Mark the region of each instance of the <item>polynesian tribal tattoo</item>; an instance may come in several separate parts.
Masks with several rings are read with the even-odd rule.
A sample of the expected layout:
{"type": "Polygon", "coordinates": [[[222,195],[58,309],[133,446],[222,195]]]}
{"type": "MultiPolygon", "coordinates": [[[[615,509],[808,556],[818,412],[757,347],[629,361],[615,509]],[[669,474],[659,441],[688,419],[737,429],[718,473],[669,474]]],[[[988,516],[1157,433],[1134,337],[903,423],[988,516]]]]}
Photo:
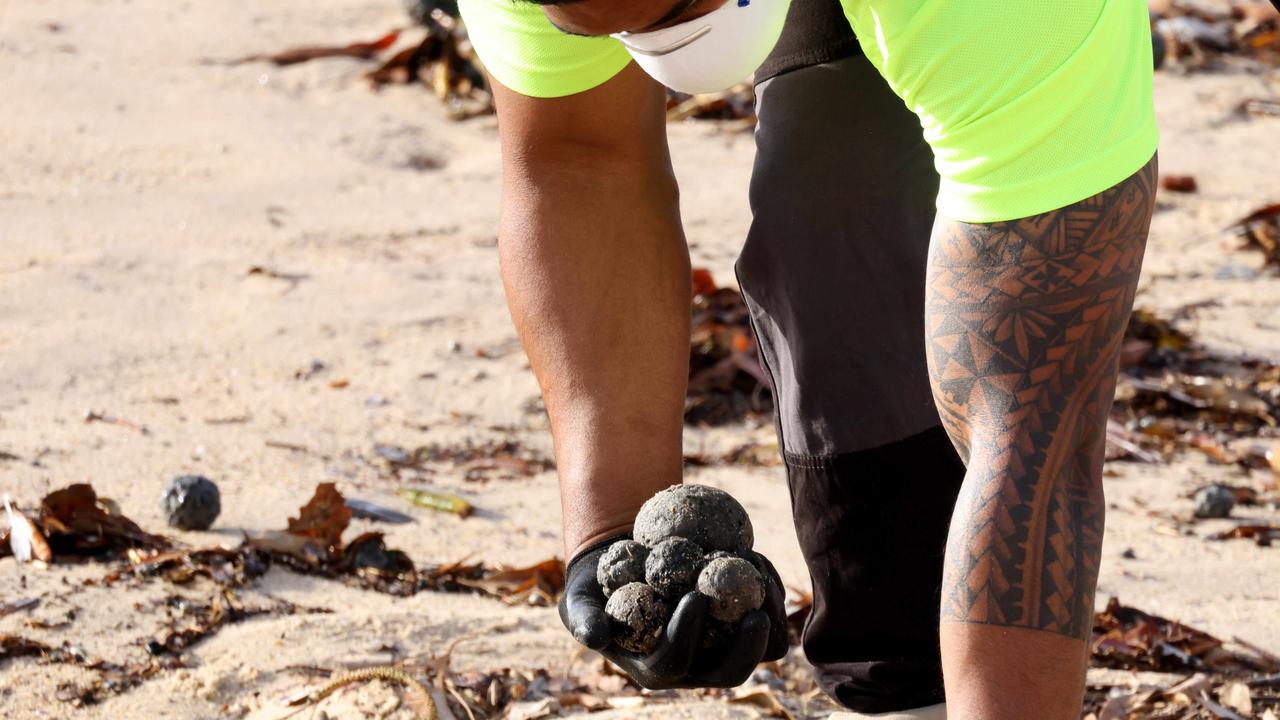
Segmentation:
{"type": "Polygon", "coordinates": [[[1056,211],[1026,219],[985,225],[939,220],[934,230],[928,268],[926,313],[928,358],[934,394],[943,422],[968,467],[949,534],[942,603],[942,621],[1025,627],[1086,639],[1091,628],[1105,511],[1101,477],[1106,423],[1115,389],[1119,348],[1132,307],[1154,203],[1156,159],[1139,172],[1106,192],[1056,211]]]}

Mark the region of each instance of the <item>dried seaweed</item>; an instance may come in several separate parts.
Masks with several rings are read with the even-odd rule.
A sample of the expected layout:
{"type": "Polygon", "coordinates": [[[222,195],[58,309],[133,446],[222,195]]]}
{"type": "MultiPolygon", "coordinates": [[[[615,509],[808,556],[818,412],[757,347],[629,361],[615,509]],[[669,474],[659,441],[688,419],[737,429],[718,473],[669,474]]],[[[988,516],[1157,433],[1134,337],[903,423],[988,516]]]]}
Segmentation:
{"type": "Polygon", "coordinates": [[[1153,31],[1163,39],[1167,63],[1182,70],[1212,69],[1220,65],[1227,57],[1241,58],[1267,65],[1280,65],[1280,13],[1266,0],[1243,0],[1219,6],[1183,0],[1152,0],[1153,31]]]}
{"type": "Polygon", "coordinates": [[[329,553],[337,555],[341,550],[341,537],[351,520],[352,512],[346,505],[344,498],[333,483],[320,483],[311,500],[301,508],[298,518],[291,518],[288,522],[287,533],[316,540],[329,553]]]}
{"type": "Polygon", "coordinates": [[[462,119],[492,113],[494,106],[481,63],[468,38],[464,27],[457,15],[442,8],[435,8],[425,13],[416,13],[416,20],[426,29],[426,34],[418,45],[401,50],[366,76],[375,88],[388,84],[425,83],[447,105],[451,119],[462,119]]]}
{"type": "Polygon", "coordinates": [[[279,66],[286,66],[323,58],[344,57],[360,59],[372,59],[395,44],[399,38],[401,30],[394,30],[373,41],[358,42],[337,46],[308,46],[292,48],[280,52],[264,54],[253,54],[239,59],[232,64],[260,61],[267,61],[279,66]]]}
{"type": "Polygon", "coordinates": [[[159,550],[169,546],[169,539],[145,531],[130,519],[122,515],[113,501],[98,497],[91,485],[75,484],[48,494],[42,501],[38,518],[34,521],[16,508],[7,508],[13,528],[0,536],[0,557],[15,553],[19,559],[36,559],[46,562],[94,557],[107,559],[117,557],[131,549],[159,550]]]}
{"type": "Polygon", "coordinates": [[[1108,458],[1159,461],[1189,450],[1199,451],[1217,462],[1280,472],[1280,459],[1272,461],[1280,451],[1280,364],[1258,357],[1220,353],[1202,346],[1165,319],[1139,308],[1132,315],[1121,352],[1121,369],[1109,432],[1108,458]]]}
{"type": "Polygon", "coordinates": [[[1227,230],[1234,232],[1241,242],[1241,249],[1261,252],[1265,266],[1280,271],[1280,203],[1273,203],[1257,209],[1228,226],[1227,230]]]}
{"type": "Polygon", "coordinates": [[[395,445],[380,444],[374,446],[374,452],[390,473],[399,478],[407,469],[429,475],[440,472],[440,466],[447,466],[469,481],[480,482],[496,479],[508,479],[533,476],[555,468],[554,462],[540,452],[514,439],[504,438],[476,442],[469,439],[459,444],[429,444],[409,450],[395,445]]]}
{"type": "Polygon", "coordinates": [[[687,422],[703,425],[722,425],[750,418],[761,419],[772,412],[773,402],[766,375],[760,362],[748,310],[740,292],[734,289],[717,287],[708,270],[694,270],[694,295],[692,301],[692,325],[689,380],[684,414],[687,422]]]}
{"type": "Polygon", "coordinates": [[[1171,620],[1123,605],[1114,597],[1104,611],[1096,615],[1091,645],[1092,667],[1172,673],[1194,673],[1194,677],[1164,687],[1099,685],[1090,686],[1086,695],[1086,718],[1117,720],[1156,718],[1190,720],[1206,717],[1236,717],[1226,705],[1249,705],[1252,709],[1280,708],[1280,686],[1275,683],[1275,673],[1280,672],[1280,658],[1243,643],[1229,644],[1204,632],[1171,620]]]}
{"type": "Polygon", "coordinates": [[[699,120],[737,121],[745,128],[753,127],[756,121],[754,88],[750,82],[744,82],[726,90],[709,94],[689,95],[668,89],[667,102],[667,122],[675,122],[692,119],[699,120]]]}

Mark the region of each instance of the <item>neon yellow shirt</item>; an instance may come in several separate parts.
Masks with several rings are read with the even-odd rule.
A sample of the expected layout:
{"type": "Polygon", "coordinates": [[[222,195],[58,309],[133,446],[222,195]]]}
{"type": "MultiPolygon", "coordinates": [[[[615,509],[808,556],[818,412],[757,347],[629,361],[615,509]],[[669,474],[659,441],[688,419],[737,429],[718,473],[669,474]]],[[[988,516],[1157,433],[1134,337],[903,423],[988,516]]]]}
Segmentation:
{"type": "MultiPolygon", "coordinates": [[[[842,0],[846,14],[866,55],[894,91],[919,118],[942,179],[937,208],[943,215],[962,222],[985,223],[1031,216],[1077,202],[1117,184],[1141,168],[1154,154],[1158,140],[1152,98],[1152,56],[1147,5],[1141,0],[1056,0],[1052,2],[971,0],[842,0]]],[[[582,92],[608,81],[630,62],[626,51],[613,39],[568,36],[553,28],[536,4],[506,0],[460,0],[459,4],[471,38],[488,71],[505,86],[531,97],[557,97],[582,92]]]]}

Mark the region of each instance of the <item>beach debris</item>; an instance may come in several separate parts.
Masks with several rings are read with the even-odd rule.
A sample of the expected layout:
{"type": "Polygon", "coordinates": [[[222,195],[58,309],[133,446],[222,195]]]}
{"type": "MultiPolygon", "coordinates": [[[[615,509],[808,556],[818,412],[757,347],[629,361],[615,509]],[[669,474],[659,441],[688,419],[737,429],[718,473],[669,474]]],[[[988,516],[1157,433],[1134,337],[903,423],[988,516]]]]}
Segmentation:
{"type": "Polygon", "coordinates": [[[383,533],[370,532],[361,535],[351,541],[345,548],[341,562],[342,569],[353,572],[369,569],[391,575],[408,573],[414,570],[414,563],[403,551],[386,548],[383,533]]]}
{"type": "Polygon", "coordinates": [[[765,595],[764,579],[752,563],[738,557],[719,557],[709,561],[698,576],[696,584],[698,592],[711,599],[710,614],[715,619],[731,623],[739,621],[749,612],[762,607],[765,595]]]}
{"type": "Polygon", "coordinates": [[[604,610],[612,621],[614,641],[624,650],[645,655],[653,651],[657,644],[672,608],[648,583],[634,582],[623,586],[610,594],[604,610]]]}
{"type": "Polygon", "coordinates": [[[377,666],[339,673],[322,686],[304,694],[300,697],[289,702],[291,706],[316,704],[343,687],[353,684],[379,680],[402,685],[409,691],[406,702],[415,720],[435,720],[439,717],[435,702],[430,691],[424,684],[400,667],[394,666],[377,666]]]}
{"type": "Polygon", "coordinates": [[[755,108],[755,95],[752,83],[742,82],[726,90],[712,93],[691,95],[667,89],[667,122],[677,122],[687,120],[709,120],[736,121],[744,130],[754,126],[756,121],[755,108]]]}
{"type": "Polygon", "coordinates": [[[1280,541],[1280,525],[1260,524],[1242,524],[1228,530],[1211,535],[1211,539],[1218,540],[1246,539],[1252,540],[1261,547],[1269,547],[1280,541]]]}
{"type": "Polygon", "coordinates": [[[1173,321],[1141,308],[1134,310],[1121,349],[1121,370],[1108,430],[1108,459],[1162,462],[1181,452],[1194,450],[1219,463],[1280,474],[1269,458],[1280,445],[1280,364],[1266,358],[1219,352],[1206,348],[1175,327],[1173,321]]]}
{"type": "Polygon", "coordinates": [[[146,660],[117,663],[91,656],[81,647],[68,643],[56,646],[20,636],[0,634],[0,667],[6,660],[23,657],[35,657],[42,664],[58,664],[75,665],[95,675],[89,682],[64,682],[57,687],[56,697],[61,701],[77,706],[94,704],[132,689],[168,670],[184,667],[183,651],[214,634],[224,626],[262,615],[286,615],[301,612],[328,612],[298,606],[286,601],[274,600],[266,606],[245,607],[230,588],[218,588],[209,603],[202,603],[185,596],[171,595],[156,602],[168,615],[165,627],[140,643],[150,656],[146,660]]]}
{"type": "Polygon", "coordinates": [[[283,281],[289,284],[290,290],[311,277],[309,274],[283,271],[268,266],[260,265],[253,265],[246,272],[246,276],[254,276],[283,281]]]}
{"type": "Polygon", "coordinates": [[[1085,718],[1125,720],[1196,720],[1207,717],[1222,718],[1239,717],[1240,708],[1250,705],[1251,712],[1280,710],[1279,657],[1237,639],[1227,643],[1200,630],[1126,606],[1113,597],[1105,610],[1096,614],[1091,644],[1092,667],[1179,674],[1165,686],[1136,684],[1124,679],[1112,684],[1090,684],[1086,691],[1085,718]]]}
{"type": "Polygon", "coordinates": [[[472,504],[460,496],[420,487],[405,487],[396,491],[400,496],[417,506],[456,515],[461,518],[467,518],[475,512],[472,504]]]}
{"type": "Polygon", "coordinates": [[[494,111],[493,97],[487,83],[482,65],[454,8],[437,6],[429,11],[411,13],[427,33],[418,44],[401,50],[366,75],[372,86],[378,88],[388,84],[422,83],[431,89],[438,98],[445,103],[450,119],[459,120],[490,114],[494,111]]]}
{"type": "Polygon", "coordinates": [[[0,617],[24,610],[36,607],[40,602],[40,598],[19,598],[19,599],[3,602],[0,606],[0,617]]]}
{"type": "Polygon", "coordinates": [[[644,582],[667,601],[676,602],[687,593],[695,589],[701,572],[706,563],[704,552],[700,546],[682,537],[670,536],[652,545],[644,564],[644,582]]]}
{"type": "Polygon", "coordinates": [[[150,430],[144,426],[129,420],[111,415],[107,413],[90,409],[84,414],[84,424],[101,423],[113,425],[131,430],[145,436],[150,435],[150,430]]]}
{"type": "Polygon", "coordinates": [[[65,643],[58,647],[20,636],[0,634],[0,667],[8,660],[24,657],[37,658],[41,664],[62,664],[78,666],[98,676],[86,685],[69,682],[62,683],[57,687],[56,699],[78,707],[97,703],[112,695],[122,694],[166,670],[181,665],[176,659],[159,660],[155,659],[119,664],[88,656],[81,648],[65,643]]]}
{"type": "Polygon", "coordinates": [[[1247,98],[1236,105],[1236,113],[1244,117],[1275,117],[1280,116],[1280,99],[1247,98]]]}
{"type": "Polygon", "coordinates": [[[416,518],[385,506],[368,501],[352,498],[346,498],[346,505],[351,512],[353,518],[364,519],[392,524],[407,524],[416,522],[416,518]]]}
{"type": "MultiPolygon", "coordinates": [[[[554,603],[564,585],[564,564],[556,557],[528,567],[516,567],[460,562],[431,566],[416,566],[404,552],[386,547],[384,535],[374,532],[362,534],[344,546],[341,539],[353,515],[345,499],[332,483],[322,483],[297,518],[290,519],[288,531],[257,534],[247,539],[238,552],[254,549],[298,572],[340,579],[361,588],[399,596],[409,596],[425,590],[452,592],[477,592],[494,597],[510,604],[548,605],[554,603]]],[[[450,505],[463,500],[413,488],[403,488],[426,502],[450,505]]]]}
{"type": "Polygon", "coordinates": [[[474,482],[529,477],[554,469],[554,462],[540,452],[513,438],[500,438],[477,441],[468,439],[458,444],[429,444],[409,450],[399,446],[379,443],[372,449],[391,474],[398,477],[409,471],[428,475],[440,473],[443,466],[449,466],[453,471],[461,473],[463,479],[474,482]]]}
{"type": "Polygon", "coordinates": [[[650,652],[682,596],[697,591],[709,599],[710,615],[702,643],[706,648],[733,636],[736,623],[764,603],[765,581],[751,551],[755,536],[746,510],[726,492],[705,485],[681,484],[660,491],[642,505],[633,527],[633,538],[616,541],[597,559],[596,574],[608,601],[606,612],[613,620],[620,647],[639,654],[650,652]]]}
{"type": "Polygon", "coordinates": [[[30,562],[34,560],[47,563],[53,560],[53,552],[41,531],[34,522],[19,510],[12,506],[10,497],[5,494],[3,501],[9,524],[6,544],[14,558],[21,563],[30,562]]]}
{"type": "Polygon", "coordinates": [[[301,509],[297,518],[289,518],[287,532],[290,534],[315,540],[332,556],[337,557],[341,556],[342,536],[352,517],[351,511],[347,506],[344,498],[334,483],[328,482],[318,485],[311,499],[301,509]]]}
{"type": "Polygon", "coordinates": [[[811,590],[792,587],[789,592],[787,601],[788,609],[787,620],[790,644],[795,647],[800,645],[804,626],[812,612],[813,602],[813,596],[811,590]]]}
{"type": "Polygon", "coordinates": [[[565,579],[564,563],[559,558],[551,558],[532,565],[515,568],[477,564],[454,563],[427,571],[429,589],[449,591],[463,588],[473,590],[498,599],[510,605],[552,606],[563,590],[565,579]]]}
{"type": "Polygon", "coordinates": [[[92,486],[87,484],[74,484],[49,494],[42,500],[40,515],[35,524],[48,542],[54,558],[81,556],[114,556],[132,548],[165,549],[170,544],[168,539],[145,531],[131,520],[121,514],[110,500],[98,497],[92,486]]]}
{"type": "Polygon", "coordinates": [[[672,486],[657,493],[643,504],[636,517],[633,532],[635,540],[654,550],[660,543],[669,538],[678,537],[693,542],[704,551],[722,550],[737,553],[750,550],[754,543],[754,533],[749,516],[739,502],[723,490],[705,485],[687,483],[672,486]]]}
{"type": "Polygon", "coordinates": [[[1225,518],[1229,516],[1236,503],[1235,493],[1223,486],[1215,484],[1202,488],[1195,493],[1194,500],[1195,505],[1194,510],[1194,516],[1201,519],[1220,518],[1225,518]]]}
{"type": "Polygon", "coordinates": [[[221,507],[220,491],[215,483],[204,476],[196,475],[181,475],[173,478],[167,483],[162,494],[161,504],[169,526],[185,530],[206,530],[210,528],[220,513],[221,507]]]}
{"type": "Polygon", "coordinates": [[[600,557],[597,563],[597,581],[607,599],[616,590],[628,584],[645,581],[645,569],[649,551],[643,544],[630,540],[621,540],[610,545],[600,557]]]}
{"type": "Polygon", "coordinates": [[[693,275],[692,322],[689,381],[685,407],[685,422],[701,425],[722,425],[749,419],[763,419],[773,412],[773,402],[768,379],[760,362],[747,308],[740,292],[735,289],[717,287],[709,271],[696,268],[693,275]]]}
{"type": "Polygon", "coordinates": [[[1191,175],[1165,175],[1160,178],[1159,184],[1161,188],[1172,192],[1183,193],[1195,193],[1198,189],[1198,185],[1195,177],[1191,175]]]}
{"type": "Polygon", "coordinates": [[[1241,249],[1262,252],[1265,266],[1275,269],[1280,269],[1280,203],[1274,203],[1259,208],[1231,224],[1226,229],[1235,233],[1242,243],[1241,249]]]}
{"type": "Polygon", "coordinates": [[[398,40],[402,31],[398,29],[390,32],[372,41],[358,42],[337,46],[304,46],[287,49],[276,53],[252,54],[235,60],[231,64],[239,64],[262,61],[269,62],[277,66],[287,66],[324,58],[342,57],[362,59],[372,59],[393,46],[398,40]]]}
{"type": "Polygon", "coordinates": [[[311,380],[331,369],[327,364],[319,359],[314,359],[306,366],[295,369],[292,375],[293,379],[303,381],[311,380]]]}
{"type": "Polygon", "coordinates": [[[690,467],[731,466],[768,467],[778,467],[783,464],[780,450],[776,442],[760,442],[755,439],[735,445],[726,451],[713,453],[704,452],[688,453],[683,458],[685,465],[690,467]]]}
{"type": "Polygon", "coordinates": [[[225,625],[235,623],[258,615],[281,614],[278,608],[270,607],[246,608],[231,589],[219,589],[209,603],[197,603],[184,599],[175,604],[177,610],[167,626],[158,632],[145,646],[148,653],[154,656],[170,654],[176,655],[214,634],[225,625]]]}
{"type": "Polygon", "coordinates": [[[1091,648],[1094,667],[1167,672],[1212,672],[1231,677],[1247,676],[1251,674],[1280,672],[1280,660],[1246,647],[1232,649],[1223,641],[1195,628],[1121,604],[1118,599],[1112,597],[1105,610],[1095,616],[1091,648]]]}
{"type": "Polygon", "coordinates": [[[205,578],[224,588],[236,588],[246,586],[264,575],[271,566],[271,554],[253,542],[245,542],[237,547],[209,547],[162,551],[132,550],[127,553],[127,565],[113,570],[103,577],[101,583],[111,585],[127,577],[146,578],[158,577],[176,585],[189,585],[198,578],[205,578]]]}
{"type": "Polygon", "coordinates": [[[1244,58],[1267,65],[1280,64],[1280,13],[1266,0],[1241,0],[1220,6],[1184,0],[1158,0],[1151,4],[1154,34],[1163,42],[1165,64],[1183,70],[1198,70],[1216,67],[1226,57],[1244,58]]]}

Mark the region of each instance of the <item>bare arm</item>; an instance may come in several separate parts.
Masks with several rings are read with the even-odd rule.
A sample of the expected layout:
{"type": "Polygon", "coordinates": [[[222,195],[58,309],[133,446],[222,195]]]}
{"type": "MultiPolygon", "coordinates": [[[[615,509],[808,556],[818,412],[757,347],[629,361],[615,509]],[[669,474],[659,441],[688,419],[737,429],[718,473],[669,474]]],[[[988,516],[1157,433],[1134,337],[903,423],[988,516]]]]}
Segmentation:
{"type": "Polygon", "coordinates": [[[934,393],[944,424],[969,467],[951,525],[942,593],[942,649],[949,718],[956,720],[1072,719],[1079,717],[1103,532],[1104,510],[1102,471],[1106,420],[1114,396],[1118,353],[1134,299],[1154,201],[1155,159],[1143,169],[1109,190],[1068,207],[1031,218],[983,226],[939,219],[932,242],[927,285],[927,343],[934,393]]]}
{"type": "Polygon", "coordinates": [[[688,370],[690,276],[688,254],[680,223],[677,190],[666,143],[664,90],[632,65],[601,87],[575,96],[536,100],[496,86],[503,160],[503,197],[499,246],[503,277],[512,316],[543,392],[552,426],[560,479],[566,553],[571,556],[589,544],[629,528],[639,506],[655,492],[681,480],[683,406],[688,370]]]}

